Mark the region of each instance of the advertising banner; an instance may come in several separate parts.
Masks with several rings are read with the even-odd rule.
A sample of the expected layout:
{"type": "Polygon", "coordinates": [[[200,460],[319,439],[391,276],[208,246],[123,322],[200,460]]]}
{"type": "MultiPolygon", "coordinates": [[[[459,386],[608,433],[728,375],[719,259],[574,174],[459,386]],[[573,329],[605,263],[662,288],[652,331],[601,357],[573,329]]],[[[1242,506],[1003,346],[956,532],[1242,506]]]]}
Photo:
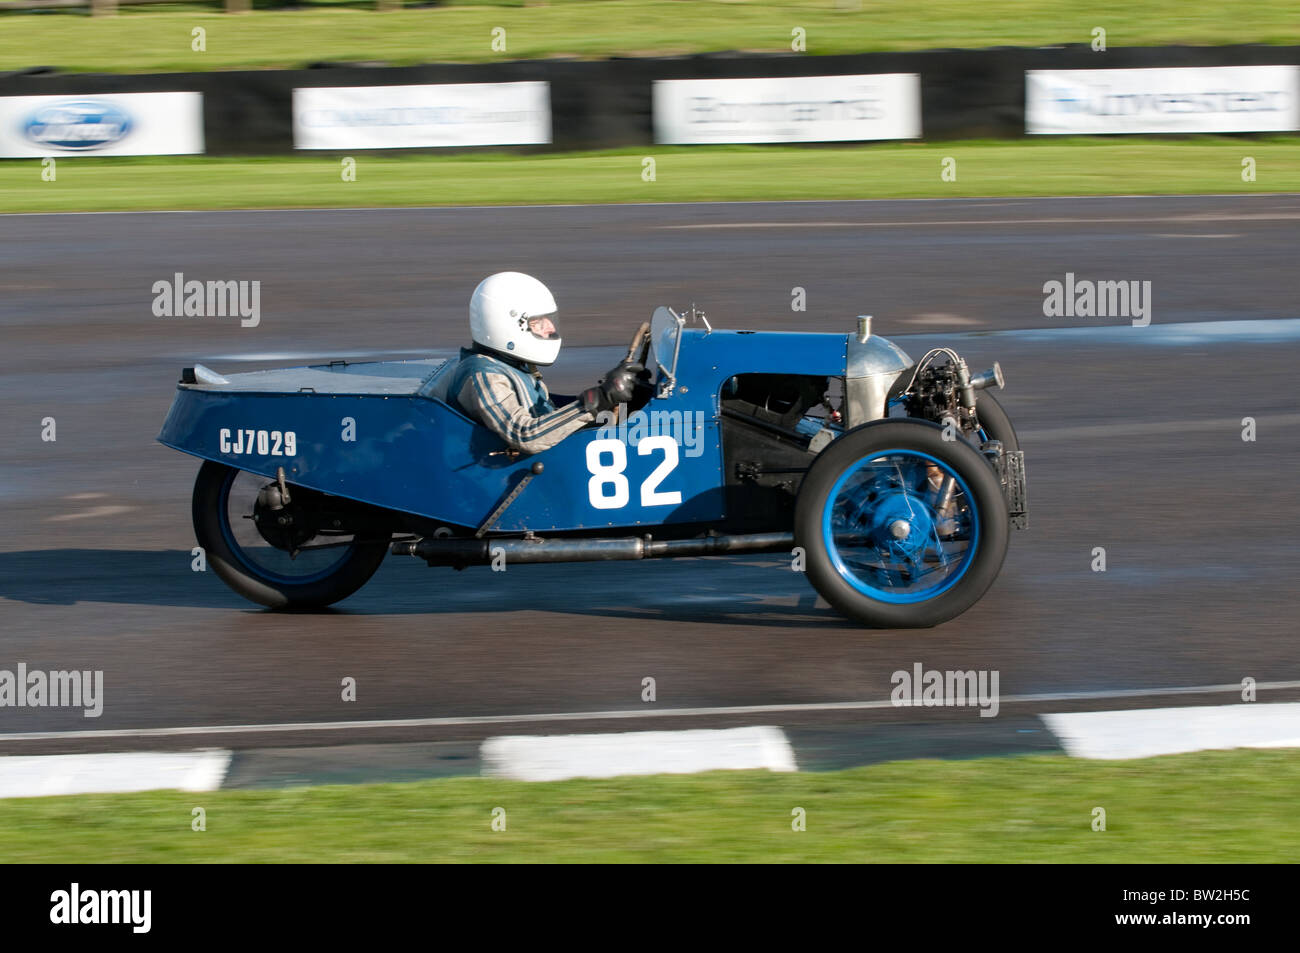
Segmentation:
{"type": "Polygon", "coordinates": [[[667,144],[816,142],[918,138],[921,134],[919,74],[871,74],[775,78],[655,81],[653,88],[655,142],[667,144]]]}
{"type": "Polygon", "coordinates": [[[314,88],[296,88],[293,94],[294,145],[298,149],[345,150],[548,144],[551,140],[549,84],[545,82],[490,83],[314,88]]]}

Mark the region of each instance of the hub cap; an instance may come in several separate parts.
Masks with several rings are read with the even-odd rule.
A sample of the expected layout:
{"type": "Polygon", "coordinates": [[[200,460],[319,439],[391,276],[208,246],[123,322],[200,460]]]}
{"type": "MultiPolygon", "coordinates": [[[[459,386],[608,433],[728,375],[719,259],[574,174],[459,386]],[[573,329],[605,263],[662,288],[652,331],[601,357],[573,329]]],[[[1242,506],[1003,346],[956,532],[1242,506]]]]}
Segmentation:
{"type": "Polygon", "coordinates": [[[858,461],[842,474],[829,492],[823,515],[823,540],[836,571],[855,589],[871,598],[890,603],[913,603],[931,599],[953,587],[969,569],[978,543],[979,517],[970,490],[952,466],[928,454],[909,450],[888,450],[858,461]]]}

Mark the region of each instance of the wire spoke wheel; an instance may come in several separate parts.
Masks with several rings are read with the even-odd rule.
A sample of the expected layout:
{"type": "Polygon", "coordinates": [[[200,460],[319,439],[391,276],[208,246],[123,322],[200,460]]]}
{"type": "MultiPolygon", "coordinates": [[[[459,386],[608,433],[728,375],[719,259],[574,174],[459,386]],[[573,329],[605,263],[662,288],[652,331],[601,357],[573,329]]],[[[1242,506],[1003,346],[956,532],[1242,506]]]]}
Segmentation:
{"type": "Polygon", "coordinates": [[[800,490],[795,517],[796,543],[805,549],[809,579],[822,597],[842,613],[871,626],[899,628],[932,626],[960,614],[981,597],[998,574],[1007,547],[1009,520],[997,475],[981,455],[964,440],[944,441],[942,428],[926,421],[893,419],[874,422],[850,431],[827,448],[814,462],[800,490]]]}
{"type": "Polygon", "coordinates": [[[912,451],[892,450],[858,462],[839,477],[824,510],[824,540],[838,570],[853,587],[873,598],[896,603],[916,602],[929,599],[950,587],[968,570],[978,543],[978,518],[967,487],[952,467],[928,455],[912,451]]]}

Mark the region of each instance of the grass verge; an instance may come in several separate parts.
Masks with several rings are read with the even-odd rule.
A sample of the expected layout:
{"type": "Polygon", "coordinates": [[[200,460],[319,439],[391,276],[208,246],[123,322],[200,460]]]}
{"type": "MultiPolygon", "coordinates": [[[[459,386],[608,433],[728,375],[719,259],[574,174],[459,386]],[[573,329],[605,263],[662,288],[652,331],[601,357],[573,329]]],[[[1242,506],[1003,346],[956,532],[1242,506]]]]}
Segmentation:
{"type": "Polygon", "coordinates": [[[885,144],[836,148],[764,147],[659,147],[580,154],[502,155],[373,154],[356,156],[356,181],[344,181],[338,155],[298,155],[262,158],[175,157],[125,158],[75,157],[57,161],[54,181],[44,181],[41,159],[0,161],[0,212],[119,211],[123,210],[541,204],[1062,195],[1300,192],[1300,138],[1236,139],[1224,137],[1177,141],[1131,138],[885,144]],[[1243,158],[1256,159],[1256,181],[1242,181],[1243,158]],[[955,159],[956,181],[941,180],[945,158],[955,159]],[[643,180],[645,157],[655,159],[654,181],[643,180]]]}
{"type": "Polygon", "coordinates": [[[78,796],[0,801],[0,856],[11,862],[99,862],[717,862],[1293,862],[1300,848],[1294,793],[1300,786],[1300,761],[1292,751],[1209,752],[1124,762],[1092,762],[1052,756],[956,761],[909,761],[829,773],[779,774],[748,772],[535,783],[466,778],[399,784],[315,787],[278,790],[78,796]],[[206,810],[206,832],[190,829],[195,806],[206,810]],[[805,809],[806,831],[792,831],[792,811],[805,809]],[[506,830],[492,831],[493,810],[505,809],[506,830]],[[1105,831],[1092,830],[1097,807],[1105,809],[1105,831]]]}
{"type": "Polygon", "coordinates": [[[676,54],[726,50],[790,52],[795,29],[803,29],[809,54],[1009,45],[1091,44],[1095,27],[1105,29],[1108,47],[1175,44],[1300,43],[1300,25],[1292,0],[1262,0],[1230,5],[1197,5],[1178,0],[933,0],[920,4],[909,0],[714,0],[578,0],[454,2],[377,14],[370,2],[317,4],[303,9],[260,9],[248,16],[224,16],[216,3],[123,9],[117,17],[89,18],[84,12],[28,14],[0,12],[0,71],[47,64],[71,71],[145,72],[298,67],[317,61],[375,61],[398,65],[427,62],[464,62],[511,58],[676,54]],[[205,51],[191,48],[194,27],[206,30],[205,51]],[[493,50],[495,28],[504,29],[505,50],[493,50]]]}

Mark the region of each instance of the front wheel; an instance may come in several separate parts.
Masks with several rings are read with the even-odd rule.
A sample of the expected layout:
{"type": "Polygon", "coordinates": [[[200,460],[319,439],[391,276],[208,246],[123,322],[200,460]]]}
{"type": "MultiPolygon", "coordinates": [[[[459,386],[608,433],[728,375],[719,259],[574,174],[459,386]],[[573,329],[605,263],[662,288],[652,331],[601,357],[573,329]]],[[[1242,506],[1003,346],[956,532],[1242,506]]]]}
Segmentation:
{"type": "Polygon", "coordinates": [[[238,594],[252,601],[274,609],[308,609],[325,607],[354,593],[374,574],[387,552],[390,537],[363,537],[321,527],[313,506],[327,497],[290,486],[290,504],[272,513],[267,511],[262,494],[268,479],[209,460],[201,466],[194,488],[192,514],[197,539],[215,573],[238,594]]]}
{"type": "Polygon", "coordinates": [[[805,550],[808,579],[821,596],[843,614],[872,627],[895,628],[929,627],[953,618],[974,604],[995,580],[1005,556],[1009,536],[1008,514],[997,476],[978,451],[962,440],[945,441],[942,427],[927,421],[882,421],[862,425],[837,440],[816,459],[800,488],[795,515],[795,542],[805,550]]]}
{"type": "Polygon", "coordinates": [[[1004,452],[1014,452],[1020,449],[1015,429],[1008,415],[993,395],[986,390],[982,390],[977,394],[976,413],[980,426],[982,440],[996,440],[1002,442],[1004,452]]]}

